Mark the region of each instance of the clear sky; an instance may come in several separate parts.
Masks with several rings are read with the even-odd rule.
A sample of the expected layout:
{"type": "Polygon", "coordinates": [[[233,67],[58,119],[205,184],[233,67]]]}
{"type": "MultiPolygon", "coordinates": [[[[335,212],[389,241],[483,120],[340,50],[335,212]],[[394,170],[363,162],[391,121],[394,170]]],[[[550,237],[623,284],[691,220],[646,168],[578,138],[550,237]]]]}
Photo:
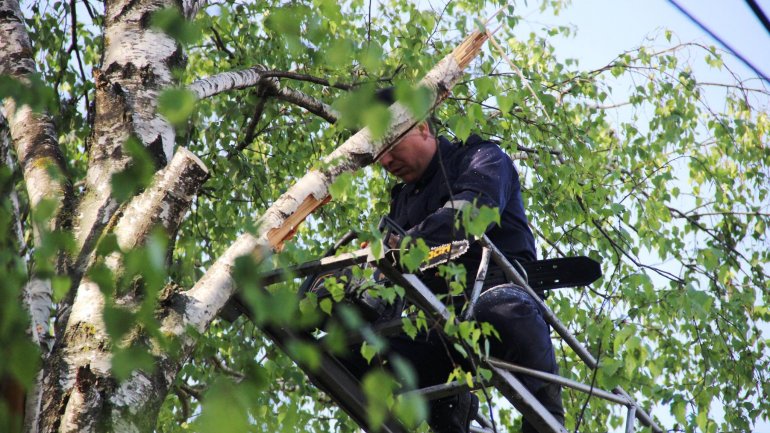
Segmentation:
{"type": "MultiPolygon", "coordinates": [[[[565,57],[579,58],[582,68],[602,67],[620,53],[643,44],[648,37],[658,34],[664,29],[671,29],[681,42],[695,41],[719,46],[718,42],[710,37],[669,2],[664,0],[576,0],[571,5],[561,12],[559,16],[542,16],[536,13],[528,14],[531,19],[550,24],[574,24],[578,31],[574,38],[567,40],[552,41],[565,57]]],[[[746,2],[742,0],[676,0],[679,4],[747,59],[766,75],[770,77],[770,34],[753,14],[746,2]]],[[[726,60],[727,65],[735,68],[744,78],[756,75],[737,60],[726,60]]],[[[767,16],[770,16],[770,0],[756,0],[767,16]]]]}
{"type": "MultiPolygon", "coordinates": [[[[550,11],[540,15],[537,7],[539,2],[529,2],[531,11],[519,8],[516,12],[526,18],[515,31],[527,33],[544,25],[574,25],[577,32],[572,38],[553,38],[548,40],[556,48],[556,56],[561,59],[572,58],[579,60],[581,69],[596,69],[609,63],[618,55],[642,45],[651,45],[651,39],[657,39],[653,46],[670,46],[662,36],[665,30],[671,30],[674,36],[671,42],[695,42],[727,49],[700,28],[668,1],[664,0],[575,0],[556,17],[550,11]]],[[[678,4],[749,61],[766,76],[770,77],[770,35],[744,0],[677,0],[678,4]]],[[[700,81],[731,81],[726,72],[721,72],[695,64],[694,75],[700,81]]],[[[724,64],[744,79],[758,76],[738,59],[724,56],[724,64]]],[[[663,429],[670,428],[674,421],[667,414],[667,408],[652,408],[653,412],[663,420],[663,429]]],[[[761,421],[754,425],[754,433],[770,433],[770,423],[761,421]]],[[[766,16],[770,17],[770,0],[756,0],[766,16]]],[[[753,87],[770,87],[770,83],[754,81],[753,87]]],[[[765,110],[770,109],[770,101],[757,101],[765,110]]],[[[714,416],[725,409],[714,407],[714,416]]],[[[526,8],[523,2],[517,2],[517,7],[526,8]]],[[[717,107],[720,101],[709,101],[717,107]]]]}

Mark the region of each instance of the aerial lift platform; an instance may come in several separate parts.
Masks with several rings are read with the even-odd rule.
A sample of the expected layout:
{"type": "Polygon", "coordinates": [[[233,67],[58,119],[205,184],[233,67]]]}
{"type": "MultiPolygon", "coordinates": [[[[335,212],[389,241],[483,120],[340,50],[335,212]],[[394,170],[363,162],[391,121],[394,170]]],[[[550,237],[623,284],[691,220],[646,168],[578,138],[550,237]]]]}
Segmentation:
{"type": "MultiPolygon", "coordinates": [[[[399,264],[400,250],[381,245],[377,248],[365,247],[352,252],[336,254],[337,250],[356,237],[351,231],[332,247],[323,258],[283,269],[277,269],[261,275],[261,284],[265,287],[292,278],[306,278],[298,291],[300,296],[317,289],[319,280],[353,266],[373,267],[388,280],[404,289],[406,302],[423,312],[434,329],[444,329],[446,322],[472,320],[471,313],[482,288],[491,259],[504,273],[507,280],[523,288],[540,306],[546,321],[591,370],[598,369],[598,362],[558,319],[537,293],[559,288],[585,286],[602,276],[599,264],[588,257],[572,257],[523,263],[511,263],[485,235],[477,240],[483,247],[481,261],[468,305],[461,316],[452,315],[449,309],[421,280],[417,274],[404,272],[399,264]]],[[[453,382],[405,392],[419,394],[429,401],[484,387],[494,387],[541,433],[568,433],[565,429],[520,382],[517,375],[529,375],[627,407],[625,432],[634,432],[635,421],[657,433],[663,433],[661,429],[627,392],[620,387],[607,391],[557,375],[531,369],[490,357],[483,358],[473,353],[468,353],[474,366],[492,371],[491,379],[482,383],[453,382]]],[[[312,368],[299,359],[294,360],[316,386],[326,392],[364,431],[371,431],[368,424],[367,402],[359,381],[334,355],[322,349],[319,333],[293,330],[272,325],[261,325],[262,331],[288,354],[287,347],[293,340],[318,345],[321,355],[320,363],[312,368]]],[[[366,330],[385,336],[401,331],[400,316],[388,321],[378,321],[366,330]]],[[[243,301],[237,295],[223,313],[223,317],[231,320],[241,313],[253,317],[243,301]]],[[[471,427],[471,431],[479,433],[495,433],[494,424],[479,413],[471,427]]],[[[390,417],[376,431],[387,433],[402,433],[408,431],[396,418],[390,417]]],[[[463,344],[457,338],[444,334],[444,338],[451,343],[463,344]]]]}

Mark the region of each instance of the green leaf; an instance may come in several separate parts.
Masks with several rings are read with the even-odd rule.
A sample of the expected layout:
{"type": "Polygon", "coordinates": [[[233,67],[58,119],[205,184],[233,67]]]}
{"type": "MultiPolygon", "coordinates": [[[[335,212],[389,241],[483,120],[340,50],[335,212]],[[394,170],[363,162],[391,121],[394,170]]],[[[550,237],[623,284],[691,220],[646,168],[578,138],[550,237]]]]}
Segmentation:
{"type": "Polygon", "coordinates": [[[119,341],[129,330],[135,326],[136,319],[133,313],[121,307],[117,307],[105,306],[103,316],[104,323],[107,331],[113,341],[119,341]]]}
{"type": "Polygon", "coordinates": [[[389,109],[380,104],[374,104],[364,109],[363,119],[365,124],[369,129],[372,135],[375,140],[383,137],[384,133],[387,131],[391,118],[391,114],[389,109]]]}
{"type": "Polygon", "coordinates": [[[195,43],[200,39],[202,34],[201,30],[196,23],[186,20],[177,8],[166,8],[153,13],[150,21],[152,26],[164,32],[184,45],[190,45],[195,43]]]}
{"type": "Polygon", "coordinates": [[[46,111],[53,113],[59,112],[56,103],[56,96],[54,90],[44,81],[39,73],[26,74],[26,82],[9,75],[0,75],[0,100],[7,98],[13,99],[19,107],[27,104],[31,109],[37,112],[46,111]]]}
{"type": "Polygon", "coordinates": [[[150,185],[155,169],[155,163],[152,157],[140,142],[134,138],[129,138],[124,145],[124,150],[132,158],[125,169],[113,175],[111,179],[112,194],[115,199],[121,202],[125,201],[132,197],[150,185]]]}
{"type": "Polygon", "coordinates": [[[331,315],[333,305],[332,300],[328,298],[323,298],[319,303],[319,305],[322,311],[326,313],[327,315],[331,315]]]}
{"type": "Polygon", "coordinates": [[[410,338],[414,339],[417,335],[418,331],[416,327],[409,318],[405,317],[403,318],[402,319],[402,326],[403,330],[410,338]]]}
{"type": "Polygon", "coordinates": [[[71,287],[71,280],[68,276],[56,275],[51,278],[52,293],[54,302],[60,302],[68,294],[71,287]]]}
{"type": "Polygon", "coordinates": [[[404,395],[401,395],[396,401],[394,412],[396,416],[407,428],[414,429],[427,418],[428,412],[428,404],[422,396],[415,394],[408,394],[404,395]]]}
{"type": "Polygon", "coordinates": [[[192,92],[183,88],[171,88],[163,91],[158,98],[158,111],[171,123],[176,126],[183,125],[187,120],[194,110],[198,101],[196,95],[192,92]]]}
{"type": "Polygon", "coordinates": [[[500,110],[504,113],[508,113],[513,106],[514,102],[514,97],[510,95],[506,95],[498,94],[496,98],[497,103],[500,110]]]}
{"type": "Polygon", "coordinates": [[[406,238],[402,239],[401,248],[400,262],[405,268],[411,272],[417,270],[424,262],[428,258],[429,249],[426,243],[421,239],[413,241],[407,236],[406,238]]]}
{"type": "Polygon", "coordinates": [[[229,381],[219,379],[207,391],[204,398],[200,415],[195,419],[194,430],[201,433],[240,433],[252,431],[246,396],[248,390],[242,386],[236,386],[229,381]]]}
{"type": "Polygon", "coordinates": [[[477,237],[482,235],[489,229],[492,224],[500,224],[500,215],[497,208],[490,208],[486,206],[482,206],[481,208],[476,208],[473,206],[465,206],[462,210],[462,220],[463,228],[470,234],[477,237]]]}
{"type": "Polygon", "coordinates": [[[371,362],[374,357],[378,353],[377,348],[371,345],[365,341],[361,344],[360,352],[363,357],[368,363],[372,363],[371,362]]]}
{"type": "Polygon", "coordinates": [[[321,356],[316,346],[310,343],[297,340],[288,341],[287,347],[287,351],[299,364],[304,365],[313,370],[317,370],[321,363],[321,356]]]}
{"type": "Polygon", "coordinates": [[[362,65],[367,69],[371,71],[375,71],[379,70],[382,64],[383,58],[383,50],[381,46],[375,42],[368,45],[364,51],[361,60],[362,65]]]}
{"type": "Polygon", "coordinates": [[[120,381],[126,380],[130,377],[131,373],[137,370],[141,370],[148,373],[153,373],[155,366],[155,359],[143,348],[132,346],[124,349],[118,349],[113,352],[112,365],[112,370],[116,378],[120,381]]]}
{"type": "Polygon", "coordinates": [[[472,122],[467,116],[461,116],[457,118],[453,126],[453,130],[458,139],[462,141],[466,140],[470,134],[473,126],[472,122]]]}
{"type": "Polygon", "coordinates": [[[396,384],[390,375],[381,370],[377,369],[369,372],[364,377],[362,381],[362,385],[367,402],[367,414],[369,418],[369,424],[372,430],[376,431],[382,426],[388,414],[393,397],[392,392],[396,388],[396,384]]]}
{"type": "Polygon", "coordinates": [[[396,99],[408,109],[413,116],[420,119],[425,118],[435,102],[435,96],[431,90],[423,86],[413,86],[407,83],[400,83],[396,88],[395,93],[396,99]]]}
{"type": "Polygon", "coordinates": [[[114,252],[120,252],[120,248],[118,244],[117,237],[114,233],[107,233],[100,238],[96,248],[96,254],[99,256],[104,257],[114,252]]]}

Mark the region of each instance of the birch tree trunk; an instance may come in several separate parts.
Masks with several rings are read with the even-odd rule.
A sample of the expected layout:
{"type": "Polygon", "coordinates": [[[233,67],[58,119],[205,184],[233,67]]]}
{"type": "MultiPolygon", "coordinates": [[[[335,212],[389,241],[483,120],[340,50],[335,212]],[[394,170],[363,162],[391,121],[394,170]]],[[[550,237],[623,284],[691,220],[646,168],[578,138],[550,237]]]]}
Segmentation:
{"type": "Polygon", "coordinates": [[[94,126],[90,141],[89,166],[85,181],[85,193],[77,207],[75,223],[75,238],[80,251],[74,269],[82,272],[93,246],[116,211],[118,204],[111,195],[111,179],[114,174],[124,169],[130,160],[122,148],[128,137],[135,137],[150,152],[158,168],[165,166],[173,154],[175,135],[173,128],[157,111],[157,98],[161,91],[173,84],[171,69],[184,66],[184,57],[180,47],[170,36],[150,26],[150,19],[153,13],[163,9],[176,7],[176,3],[170,0],[158,1],[141,1],[119,0],[105,2],[105,44],[101,68],[95,72],[96,97],[94,126]]]}
{"type": "MultiPolygon", "coordinates": [[[[132,333],[128,340],[119,342],[112,341],[106,330],[102,317],[105,306],[105,297],[99,285],[85,276],[78,287],[64,335],[57,343],[59,347],[46,365],[45,388],[43,404],[42,431],[152,431],[157,413],[175,376],[167,376],[169,358],[140,332],[132,333]],[[158,367],[152,375],[136,369],[128,380],[117,382],[112,371],[112,347],[134,344],[138,342],[156,350],[158,367]]],[[[153,228],[161,228],[172,234],[181,222],[198,188],[208,176],[208,171],[200,160],[184,148],[180,148],[168,166],[156,174],[152,186],[131,201],[117,218],[113,231],[122,250],[126,251],[142,245],[153,228]]],[[[121,308],[132,310],[141,299],[139,293],[116,293],[115,303],[121,308]]],[[[114,253],[104,260],[108,268],[117,276],[121,274],[122,264],[120,254],[114,253]]]]}
{"type": "MultiPolygon", "coordinates": [[[[76,247],[75,257],[57,267],[57,273],[69,276],[74,288],[58,307],[66,313],[57,316],[56,339],[50,353],[44,354],[40,387],[29,396],[27,431],[54,432],[153,431],[160,406],[196,342],[186,332],[189,325],[203,332],[235,290],[230,271],[236,257],[249,254],[265,255],[268,250],[279,248],[308,214],[328,200],[328,187],[340,173],[358,169],[374,161],[427,113],[412,114],[397,104],[392,109],[392,124],[384,137],[375,141],[368,130],[361,131],[324,159],[324,170],[312,170],[276,202],[260,220],[260,235],[243,234],[191,290],[178,293],[172,283],[162,297],[157,315],[165,335],[181,339],[182,353],[169,354],[139,328],[120,341],[112,341],[103,320],[106,304],[132,312],[142,300],[142,293],[129,291],[110,296],[86,273],[95,263],[104,264],[117,279],[123,271],[122,255],[116,252],[101,258],[94,253],[97,243],[106,233],[113,233],[122,252],[144,245],[151,231],[159,227],[173,236],[209,172],[201,161],[183,147],[174,152],[175,130],[157,111],[158,94],[175,83],[170,69],[184,65],[182,50],[170,36],[149,26],[153,12],[178,5],[170,0],[106,1],[104,23],[104,49],[101,67],[95,71],[95,117],[89,140],[88,166],[81,195],[76,201],[68,191],[65,168],[51,119],[11,100],[5,101],[10,133],[32,207],[46,200],[56,200],[56,216],[47,227],[35,227],[35,239],[71,220],[76,247]],[[151,153],[157,171],[149,188],[123,204],[117,203],[110,188],[113,177],[132,162],[123,145],[133,137],[151,153]],[[137,369],[126,379],[118,382],[113,371],[113,350],[139,344],[152,352],[156,368],[150,373],[137,369]]],[[[329,107],[298,92],[279,87],[277,80],[260,77],[261,67],[202,80],[189,87],[201,98],[229,89],[266,85],[275,96],[296,103],[334,122],[338,114],[329,107]]],[[[0,0],[0,31],[9,37],[0,38],[0,71],[22,78],[35,69],[17,0],[0,0]]],[[[434,105],[441,101],[485,39],[481,34],[469,38],[471,57],[467,44],[440,62],[421,83],[434,93],[434,105]]],[[[47,327],[51,302],[50,282],[31,278],[28,288],[33,327],[36,331],[47,327]]],[[[186,1],[184,13],[189,17],[201,3],[186,1]]]]}

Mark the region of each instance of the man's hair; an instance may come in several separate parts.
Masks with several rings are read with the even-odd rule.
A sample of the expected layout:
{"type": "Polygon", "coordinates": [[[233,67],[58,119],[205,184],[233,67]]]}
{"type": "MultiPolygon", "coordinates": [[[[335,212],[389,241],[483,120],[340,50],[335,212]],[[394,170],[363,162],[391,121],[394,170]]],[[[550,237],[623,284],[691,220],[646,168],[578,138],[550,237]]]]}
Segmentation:
{"type": "MultiPolygon", "coordinates": [[[[396,102],[395,91],[395,87],[391,86],[379,89],[375,92],[375,100],[389,106],[396,102]]],[[[436,128],[434,121],[433,113],[431,112],[428,117],[424,120],[427,124],[432,135],[435,137],[437,133],[436,128]]]]}

